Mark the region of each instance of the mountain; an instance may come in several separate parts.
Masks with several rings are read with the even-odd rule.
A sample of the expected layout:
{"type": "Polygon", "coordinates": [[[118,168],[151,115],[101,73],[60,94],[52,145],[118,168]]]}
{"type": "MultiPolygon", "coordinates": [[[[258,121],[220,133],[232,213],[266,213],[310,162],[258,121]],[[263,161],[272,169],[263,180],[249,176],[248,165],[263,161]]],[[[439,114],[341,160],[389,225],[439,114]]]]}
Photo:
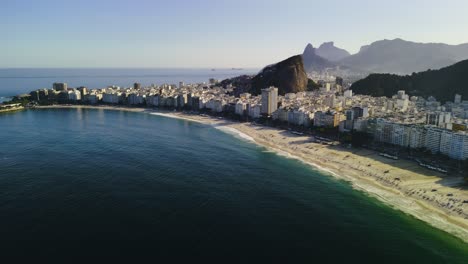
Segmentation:
{"type": "Polygon", "coordinates": [[[468,59],[468,44],[455,45],[451,45],[439,43],[419,43],[407,41],[400,39],[384,40],[378,41],[366,46],[363,46],[358,53],[347,57],[339,61],[340,65],[348,66],[363,71],[378,73],[385,73],[408,74],[415,72],[424,71],[430,69],[438,69],[455,63],[462,60],[468,59]]]}
{"type": "Polygon", "coordinates": [[[303,58],[299,55],[296,55],[278,63],[266,67],[258,74],[252,78],[250,93],[255,94],[260,94],[262,89],[270,86],[274,86],[278,87],[278,93],[282,95],[289,93],[295,93],[307,90],[308,80],[306,72],[304,68],[303,58]]]}
{"type": "Polygon", "coordinates": [[[319,56],[332,62],[339,61],[351,55],[349,52],[343,49],[334,46],[334,42],[326,42],[322,44],[321,44],[319,48],[314,52],[319,56]]]}
{"type": "Polygon", "coordinates": [[[316,49],[309,43],[306,47],[302,55],[302,56],[304,67],[307,72],[314,71],[321,71],[325,69],[325,68],[334,67],[335,65],[331,62],[324,58],[318,55],[317,54],[316,49]]]}
{"type": "Polygon", "coordinates": [[[351,87],[354,93],[361,94],[366,94],[376,96],[385,96],[389,97],[397,93],[398,90],[406,90],[408,94],[413,95],[426,97],[433,96],[442,101],[450,101],[454,99],[455,94],[460,94],[463,98],[468,99],[468,91],[467,87],[468,81],[468,60],[464,60],[453,65],[439,70],[430,70],[410,75],[402,76],[391,74],[372,74],[365,78],[354,83],[351,87]]]}

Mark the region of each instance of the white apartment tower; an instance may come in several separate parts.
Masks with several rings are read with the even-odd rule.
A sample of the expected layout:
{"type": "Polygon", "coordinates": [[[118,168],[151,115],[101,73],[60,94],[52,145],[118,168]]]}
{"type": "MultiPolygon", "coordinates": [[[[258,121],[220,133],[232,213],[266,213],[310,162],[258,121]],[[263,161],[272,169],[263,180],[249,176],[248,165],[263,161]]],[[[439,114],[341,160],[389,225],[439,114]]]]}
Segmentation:
{"type": "Polygon", "coordinates": [[[278,88],[274,87],[268,87],[270,88],[262,89],[261,100],[262,104],[261,109],[261,114],[268,115],[268,116],[272,114],[273,112],[277,110],[278,102],[278,88]]]}

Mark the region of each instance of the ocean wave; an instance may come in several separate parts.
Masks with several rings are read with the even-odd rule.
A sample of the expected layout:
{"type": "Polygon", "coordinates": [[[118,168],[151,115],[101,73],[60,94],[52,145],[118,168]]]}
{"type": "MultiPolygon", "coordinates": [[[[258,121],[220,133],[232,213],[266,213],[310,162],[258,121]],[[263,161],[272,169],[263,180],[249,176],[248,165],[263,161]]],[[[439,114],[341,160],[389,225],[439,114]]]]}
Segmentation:
{"type": "Polygon", "coordinates": [[[204,123],[204,122],[193,119],[192,119],[185,117],[170,113],[152,112],[149,114],[153,115],[165,117],[170,118],[184,120],[193,122],[204,123]]]}
{"type": "Polygon", "coordinates": [[[162,116],[172,118],[180,119],[184,119],[184,118],[176,116],[176,115],[168,113],[152,112],[154,113],[150,113],[151,115],[162,116]]]}
{"type": "Polygon", "coordinates": [[[267,152],[271,152],[276,154],[277,155],[285,158],[297,160],[316,169],[322,171],[320,172],[325,172],[337,178],[345,180],[350,180],[350,178],[341,174],[337,174],[337,173],[325,167],[321,166],[316,163],[311,162],[304,159],[296,155],[294,155],[286,151],[276,148],[270,146],[262,145],[263,146],[267,148],[267,152]]]}
{"type": "Polygon", "coordinates": [[[254,138],[234,128],[226,126],[218,126],[214,125],[213,127],[228,134],[234,135],[235,136],[241,139],[243,139],[251,142],[255,142],[254,138]]]}
{"type": "MultiPolygon", "coordinates": [[[[213,125],[214,128],[226,133],[234,136],[241,139],[251,142],[255,142],[254,138],[234,128],[222,125],[213,125]]],[[[162,116],[164,117],[173,118],[191,121],[195,122],[199,122],[207,124],[207,123],[201,121],[188,118],[169,113],[163,113],[155,112],[149,114],[153,115],[162,116]]]]}

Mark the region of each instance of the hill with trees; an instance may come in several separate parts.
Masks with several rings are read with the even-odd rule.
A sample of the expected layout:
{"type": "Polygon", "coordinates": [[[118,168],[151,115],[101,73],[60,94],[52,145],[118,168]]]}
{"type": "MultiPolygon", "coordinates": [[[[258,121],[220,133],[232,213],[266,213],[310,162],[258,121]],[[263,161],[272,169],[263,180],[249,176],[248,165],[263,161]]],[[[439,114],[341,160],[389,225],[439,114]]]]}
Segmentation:
{"type": "Polygon", "coordinates": [[[432,95],[441,101],[450,101],[454,99],[455,94],[460,94],[463,98],[468,99],[468,60],[466,60],[438,70],[429,70],[422,72],[404,76],[392,74],[372,74],[365,78],[354,83],[351,88],[355,94],[363,94],[375,96],[385,96],[389,97],[395,94],[399,90],[404,90],[411,95],[427,97],[432,95]]]}

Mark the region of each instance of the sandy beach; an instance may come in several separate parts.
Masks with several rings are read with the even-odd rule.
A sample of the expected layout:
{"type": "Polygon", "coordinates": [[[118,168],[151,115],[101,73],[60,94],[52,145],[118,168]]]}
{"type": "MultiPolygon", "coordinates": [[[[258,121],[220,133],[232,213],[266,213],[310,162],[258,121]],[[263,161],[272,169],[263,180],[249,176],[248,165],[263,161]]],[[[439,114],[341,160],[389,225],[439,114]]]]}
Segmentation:
{"type": "Polygon", "coordinates": [[[331,176],[348,181],[353,187],[366,193],[395,208],[426,222],[435,227],[450,233],[468,243],[468,189],[462,187],[463,178],[449,176],[420,167],[416,163],[403,160],[392,160],[379,156],[376,152],[364,149],[349,149],[338,146],[324,145],[314,142],[311,136],[296,135],[284,130],[247,123],[241,123],[205,116],[193,115],[180,112],[161,112],[148,109],[111,106],[97,106],[58,105],[54,106],[41,106],[37,109],[66,108],[73,108],[96,109],[142,112],[173,118],[177,118],[211,125],[218,129],[290,157],[297,159],[325,172],[331,176]]]}

